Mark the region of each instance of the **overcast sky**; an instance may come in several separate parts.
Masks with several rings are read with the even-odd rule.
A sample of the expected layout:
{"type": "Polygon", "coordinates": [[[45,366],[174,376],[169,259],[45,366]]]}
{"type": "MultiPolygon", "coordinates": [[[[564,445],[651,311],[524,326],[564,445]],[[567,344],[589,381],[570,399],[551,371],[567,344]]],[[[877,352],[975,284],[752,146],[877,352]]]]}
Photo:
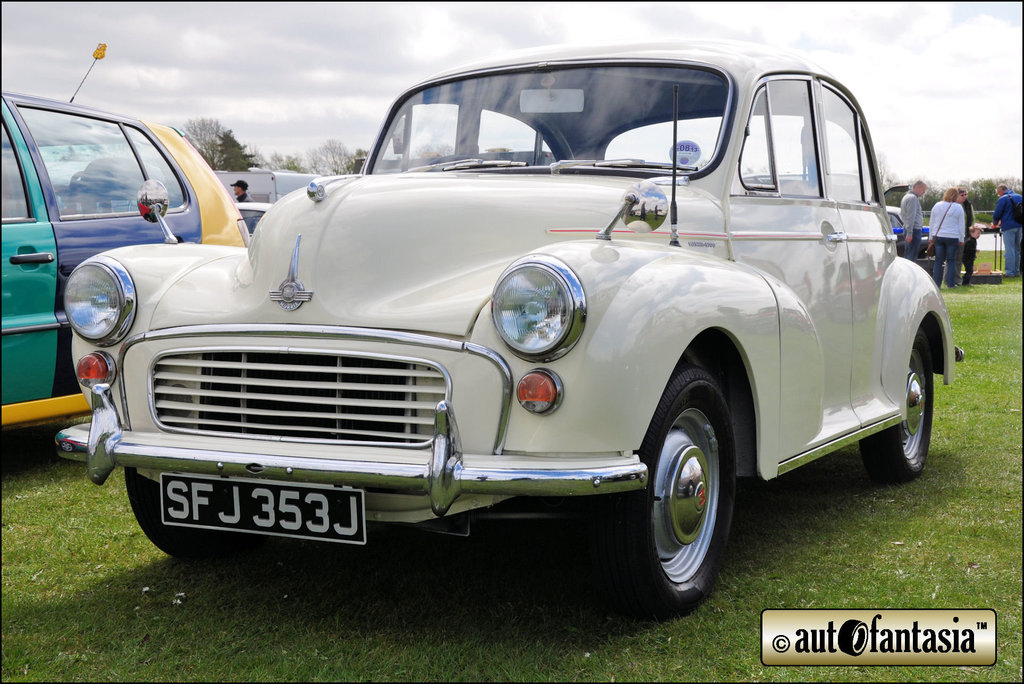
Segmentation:
{"type": "Polygon", "coordinates": [[[725,38],[759,42],[801,52],[849,86],[861,104],[884,165],[901,180],[923,177],[942,183],[982,178],[1022,178],[1022,3],[908,3],[904,2],[728,3],[697,2],[479,3],[62,3],[5,1],[2,5],[2,89],[68,101],[93,62],[92,53],[100,42],[108,45],[105,58],[95,64],[75,102],[179,127],[192,118],[213,118],[266,157],[275,152],[301,155],[332,137],[352,149],[370,147],[388,107],[402,90],[444,69],[518,49],[560,43],[618,43],[668,39],[725,38]]]}

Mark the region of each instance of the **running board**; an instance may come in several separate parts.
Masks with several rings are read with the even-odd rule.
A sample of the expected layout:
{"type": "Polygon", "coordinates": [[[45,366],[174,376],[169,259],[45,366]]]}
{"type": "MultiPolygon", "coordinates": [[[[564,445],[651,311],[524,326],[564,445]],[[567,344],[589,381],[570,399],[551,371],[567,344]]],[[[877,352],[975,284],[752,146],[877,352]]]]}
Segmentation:
{"type": "Polygon", "coordinates": [[[821,445],[784,461],[779,464],[777,474],[781,475],[837,450],[858,442],[864,438],[898,424],[902,422],[902,416],[896,415],[877,423],[860,429],[854,432],[821,445]]]}

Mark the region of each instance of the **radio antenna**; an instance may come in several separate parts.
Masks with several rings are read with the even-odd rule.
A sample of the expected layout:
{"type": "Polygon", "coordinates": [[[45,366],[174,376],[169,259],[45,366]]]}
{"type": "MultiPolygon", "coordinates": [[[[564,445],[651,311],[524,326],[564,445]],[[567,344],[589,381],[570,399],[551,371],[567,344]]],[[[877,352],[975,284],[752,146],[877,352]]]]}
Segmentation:
{"type": "Polygon", "coordinates": [[[77,95],[84,82],[95,65],[97,61],[104,59],[107,45],[104,43],[99,43],[93,54],[94,60],[90,66],[75,92],[70,98],[69,103],[73,103],[74,99],[77,95]]]}
{"type": "Polygon", "coordinates": [[[673,86],[673,124],[672,128],[673,132],[672,155],[672,181],[670,211],[670,217],[671,231],[670,246],[680,246],[678,239],[677,228],[677,213],[676,190],[678,159],[678,143],[677,134],[678,112],[678,96],[679,86],[677,84],[673,86]]]}

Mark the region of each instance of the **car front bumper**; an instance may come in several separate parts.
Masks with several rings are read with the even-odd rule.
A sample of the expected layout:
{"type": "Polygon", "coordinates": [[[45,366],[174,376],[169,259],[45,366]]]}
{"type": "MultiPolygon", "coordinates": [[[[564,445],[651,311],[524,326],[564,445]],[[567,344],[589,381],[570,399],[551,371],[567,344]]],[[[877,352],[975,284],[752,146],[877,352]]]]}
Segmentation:
{"type": "Polygon", "coordinates": [[[155,445],[132,439],[132,433],[125,434],[109,385],[100,383],[91,389],[92,423],[69,426],[56,435],[58,455],[80,461],[84,452],[89,478],[97,484],[103,484],[117,465],[147,470],[195,473],[325,484],[363,488],[371,487],[427,495],[434,515],[443,516],[462,493],[507,496],[571,496],[614,493],[640,489],[646,485],[647,466],[635,458],[624,464],[579,468],[530,468],[465,466],[454,411],[447,400],[439,401],[434,412],[434,433],[428,458],[416,463],[391,463],[372,460],[340,460],[178,446],[155,445]]]}

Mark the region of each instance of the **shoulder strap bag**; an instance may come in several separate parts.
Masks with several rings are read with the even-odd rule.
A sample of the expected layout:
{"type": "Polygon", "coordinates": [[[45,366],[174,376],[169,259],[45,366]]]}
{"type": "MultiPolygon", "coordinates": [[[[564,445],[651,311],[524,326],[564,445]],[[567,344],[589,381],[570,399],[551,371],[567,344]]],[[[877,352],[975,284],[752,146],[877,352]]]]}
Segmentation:
{"type": "Polygon", "coordinates": [[[930,237],[928,245],[926,249],[926,255],[933,258],[935,249],[935,239],[937,236],[937,232],[941,227],[948,213],[951,208],[952,204],[948,204],[945,212],[939,224],[935,227],[935,231],[930,231],[930,237]]]}

